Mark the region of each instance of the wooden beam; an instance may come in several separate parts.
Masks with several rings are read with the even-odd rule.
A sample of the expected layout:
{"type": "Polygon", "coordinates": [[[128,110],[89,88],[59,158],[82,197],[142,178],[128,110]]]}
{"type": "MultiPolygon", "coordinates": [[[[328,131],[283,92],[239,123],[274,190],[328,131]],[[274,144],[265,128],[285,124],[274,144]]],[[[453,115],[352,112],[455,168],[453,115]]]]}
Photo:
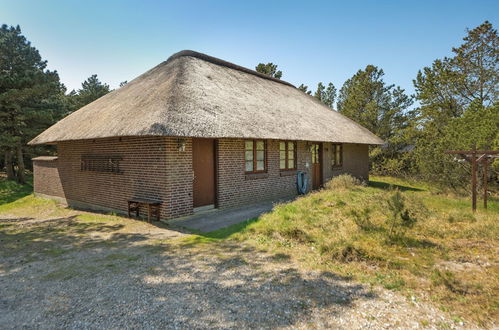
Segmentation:
{"type": "Polygon", "coordinates": [[[476,212],[477,196],[476,186],[477,184],[477,179],[476,172],[477,168],[476,155],[474,154],[473,153],[471,158],[472,170],[472,208],[473,212],[476,212]]]}
{"type": "Polygon", "coordinates": [[[488,160],[489,159],[485,158],[483,160],[483,184],[484,194],[483,198],[484,208],[487,209],[487,205],[488,189],[488,174],[487,176],[488,168],[488,160]]]}

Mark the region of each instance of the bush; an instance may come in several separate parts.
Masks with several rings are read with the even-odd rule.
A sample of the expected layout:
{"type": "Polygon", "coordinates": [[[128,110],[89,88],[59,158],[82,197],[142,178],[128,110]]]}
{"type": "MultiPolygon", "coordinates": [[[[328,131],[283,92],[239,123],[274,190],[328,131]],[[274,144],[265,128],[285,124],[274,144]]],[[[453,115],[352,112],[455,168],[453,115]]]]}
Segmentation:
{"type": "Polygon", "coordinates": [[[346,174],[342,174],[332,179],[325,184],[325,188],[327,189],[336,190],[341,189],[345,190],[354,188],[354,187],[362,185],[362,183],[359,179],[355,178],[350,175],[346,174]]]}
{"type": "Polygon", "coordinates": [[[387,200],[388,208],[391,213],[387,218],[387,222],[389,229],[388,234],[390,238],[400,236],[404,233],[407,228],[411,228],[415,223],[416,219],[411,213],[405,204],[405,199],[399,191],[397,191],[387,200]]]}

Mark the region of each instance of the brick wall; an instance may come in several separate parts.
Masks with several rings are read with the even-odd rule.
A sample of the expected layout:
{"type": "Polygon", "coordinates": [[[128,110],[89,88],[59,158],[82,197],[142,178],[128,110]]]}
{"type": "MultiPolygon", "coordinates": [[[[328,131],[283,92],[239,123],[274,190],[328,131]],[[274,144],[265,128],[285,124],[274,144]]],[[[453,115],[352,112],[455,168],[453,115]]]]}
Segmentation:
{"type": "MultiPolygon", "coordinates": [[[[128,199],[135,197],[162,200],[161,217],[165,219],[179,217],[191,214],[193,210],[192,187],[193,178],[192,161],[192,139],[183,139],[186,151],[178,151],[178,138],[160,137],[125,137],[62,142],[58,144],[58,159],[51,161],[34,159],[34,191],[38,193],[67,199],[69,205],[80,207],[82,202],[99,208],[126,212],[128,199]],[[118,155],[123,158],[119,165],[123,174],[80,170],[82,154],[118,155]]],[[[217,190],[219,208],[226,208],[268,200],[292,197],[297,194],[296,183],[296,171],[284,172],[279,171],[279,141],[267,139],[267,174],[246,175],[244,169],[244,139],[219,139],[217,145],[218,163],[217,190]]],[[[347,172],[364,179],[368,178],[368,147],[361,145],[344,145],[343,169],[333,171],[331,167],[331,143],[323,143],[323,177],[325,182],[335,175],[347,172]]],[[[308,172],[311,164],[311,155],[306,142],[297,142],[297,169],[308,172]]],[[[309,174],[309,188],[311,183],[309,174]]]]}
{"type": "Polygon", "coordinates": [[[324,143],[323,165],[324,182],[326,182],[335,176],[342,174],[349,174],[367,182],[369,175],[369,145],[353,144],[343,144],[343,166],[340,168],[333,168],[331,160],[332,158],[332,143],[324,143]]]}
{"type": "Polygon", "coordinates": [[[177,139],[161,137],[125,137],[90,140],[71,141],[58,143],[58,149],[57,172],[53,167],[43,166],[40,161],[35,167],[35,192],[65,198],[68,204],[80,207],[82,203],[104,209],[111,209],[126,212],[128,199],[133,197],[162,200],[161,218],[172,218],[192,213],[192,186],[191,147],[190,140],[186,140],[186,152],[179,152],[177,139]],[[92,171],[82,171],[80,167],[82,154],[113,155],[118,155],[124,158],[120,162],[120,167],[122,174],[92,171]],[[61,189],[52,188],[52,182],[57,182],[56,177],[60,177],[61,189]]]}
{"type": "Polygon", "coordinates": [[[44,159],[45,157],[33,158],[33,171],[34,175],[33,180],[34,192],[36,193],[64,198],[65,196],[58,170],[58,161],[56,156],[50,159],[44,159]]]}
{"type": "MultiPolygon", "coordinates": [[[[244,162],[244,139],[220,139],[218,142],[218,202],[220,208],[231,207],[244,204],[255,203],[260,201],[291,197],[297,195],[296,182],[296,171],[291,171],[287,173],[281,172],[279,168],[279,141],[273,140],[267,140],[267,173],[263,174],[245,175],[244,162]]],[[[306,162],[310,163],[311,159],[310,152],[306,152],[305,142],[297,142],[297,170],[306,170],[305,166],[306,162]]]]}

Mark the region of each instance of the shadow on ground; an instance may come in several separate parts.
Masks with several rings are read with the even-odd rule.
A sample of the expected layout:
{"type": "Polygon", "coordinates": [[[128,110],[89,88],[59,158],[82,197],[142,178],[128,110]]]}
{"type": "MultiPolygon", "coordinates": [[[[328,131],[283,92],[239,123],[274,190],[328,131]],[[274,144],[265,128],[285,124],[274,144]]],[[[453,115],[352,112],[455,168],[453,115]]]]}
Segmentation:
{"type": "Polygon", "coordinates": [[[147,328],[170,327],[204,328],[208,327],[241,328],[262,328],[292,326],[312,319],[314,311],[320,310],[332,317],[351,307],[356,299],[372,299],[376,296],[362,286],[328,272],[304,273],[294,268],[287,255],[274,255],[264,254],[250,247],[227,243],[213,244],[187,245],[176,239],[156,240],[147,234],[117,232],[124,227],[119,223],[85,223],[75,216],[35,222],[30,219],[0,220],[0,285],[2,292],[0,299],[0,328],[25,327],[50,327],[113,328],[132,327],[147,328]]]}
{"type": "Polygon", "coordinates": [[[401,191],[425,191],[423,189],[407,186],[394,184],[390,184],[385,182],[369,180],[369,186],[380,189],[387,190],[392,190],[397,189],[401,191]]]}
{"type": "Polygon", "coordinates": [[[10,203],[22,198],[32,193],[33,191],[32,180],[32,176],[27,176],[28,183],[23,185],[18,184],[14,181],[8,180],[0,176],[0,205],[10,203]]]}

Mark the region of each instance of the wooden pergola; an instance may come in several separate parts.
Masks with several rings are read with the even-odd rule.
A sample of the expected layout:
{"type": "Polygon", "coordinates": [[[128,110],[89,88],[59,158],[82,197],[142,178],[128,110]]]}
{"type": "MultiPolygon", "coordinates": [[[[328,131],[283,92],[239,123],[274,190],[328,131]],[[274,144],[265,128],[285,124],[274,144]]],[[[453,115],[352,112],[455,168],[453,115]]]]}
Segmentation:
{"type": "Polygon", "coordinates": [[[476,211],[477,199],[477,170],[478,164],[482,163],[483,171],[483,183],[484,193],[483,197],[484,203],[484,208],[487,209],[487,200],[488,192],[487,188],[488,174],[488,167],[490,160],[499,157],[499,151],[487,150],[452,150],[444,152],[447,154],[454,154],[459,155],[467,161],[471,163],[472,196],[472,209],[474,213],[476,211]]]}

